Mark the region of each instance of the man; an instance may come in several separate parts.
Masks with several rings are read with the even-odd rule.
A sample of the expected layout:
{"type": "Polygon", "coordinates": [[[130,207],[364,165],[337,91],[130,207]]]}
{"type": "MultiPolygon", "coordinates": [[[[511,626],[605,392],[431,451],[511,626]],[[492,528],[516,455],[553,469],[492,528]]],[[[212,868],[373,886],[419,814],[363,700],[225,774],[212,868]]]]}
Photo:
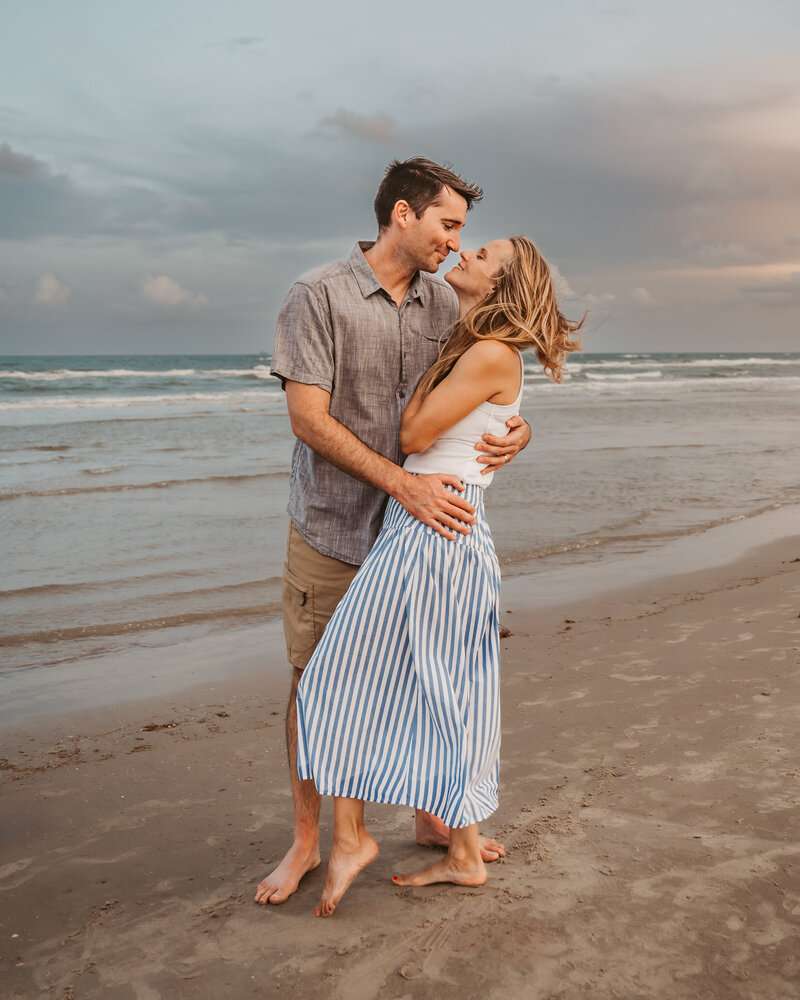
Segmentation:
{"type": "MultiPolygon", "coordinates": [[[[294,806],[294,843],[281,863],[258,887],[255,899],[260,903],[283,903],[296,889],[301,878],[320,863],[318,844],[319,795],[311,781],[299,781],[296,764],[296,690],[303,670],[337,604],[378,535],[386,494],[394,496],[407,511],[448,538],[469,532],[474,508],[444,485],[462,487],[452,475],[413,476],[403,470],[398,438],[401,415],[422,374],[437,358],[441,336],[458,319],[457,301],[448,286],[430,277],[451,252],[456,252],[468,209],[483,196],[481,189],[429,160],[419,157],[389,165],[374,202],[379,231],[375,243],[357,243],[349,258],[310,272],[295,283],[284,302],[278,321],[272,373],[282,379],[296,442],[292,463],[289,507],[290,523],[283,591],[284,629],[293,676],[286,730],[294,806]]],[[[508,437],[486,439],[476,445],[487,468],[506,463],[529,442],[531,429],[519,418],[512,418],[508,437]]],[[[415,835],[422,845],[446,845],[448,832],[440,820],[418,810],[415,835]]],[[[501,844],[482,839],[483,858],[490,862],[505,852],[501,844]]]]}

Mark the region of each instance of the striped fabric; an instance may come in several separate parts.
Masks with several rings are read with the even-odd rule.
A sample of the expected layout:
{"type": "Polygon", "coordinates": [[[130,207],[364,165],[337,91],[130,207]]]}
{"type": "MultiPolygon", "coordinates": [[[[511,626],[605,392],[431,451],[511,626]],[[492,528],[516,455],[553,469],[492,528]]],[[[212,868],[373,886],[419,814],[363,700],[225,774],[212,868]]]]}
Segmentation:
{"type": "Polygon", "coordinates": [[[408,514],[394,499],[389,500],[381,534],[330,621],[301,681],[298,693],[298,768],[301,779],[312,778],[321,794],[416,806],[438,816],[450,827],[463,827],[486,818],[496,809],[500,736],[498,604],[499,567],[483,509],[483,489],[468,484],[464,496],[477,510],[471,534],[449,541],[408,514]]]}

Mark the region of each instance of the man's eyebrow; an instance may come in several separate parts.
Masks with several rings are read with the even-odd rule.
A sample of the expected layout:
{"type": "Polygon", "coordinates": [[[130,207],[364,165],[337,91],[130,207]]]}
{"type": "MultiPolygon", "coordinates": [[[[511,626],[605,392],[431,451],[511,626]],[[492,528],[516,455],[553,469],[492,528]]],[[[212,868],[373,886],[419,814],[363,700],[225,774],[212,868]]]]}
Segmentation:
{"type": "Polygon", "coordinates": [[[466,224],[460,219],[454,218],[443,218],[442,222],[462,227],[466,224]]]}

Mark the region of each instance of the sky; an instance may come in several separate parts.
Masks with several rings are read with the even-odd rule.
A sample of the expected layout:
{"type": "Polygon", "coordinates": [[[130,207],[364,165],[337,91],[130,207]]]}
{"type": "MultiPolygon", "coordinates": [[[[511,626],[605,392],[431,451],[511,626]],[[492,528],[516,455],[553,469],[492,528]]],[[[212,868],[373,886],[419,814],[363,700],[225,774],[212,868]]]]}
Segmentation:
{"type": "Polygon", "coordinates": [[[224,353],[269,351],[282,298],[295,277],[320,264],[347,256],[356,240],[375,238],[372,200],[387,163],[420,154],[448,164],[486,191],[461,233],[463,248],[521,231],[533,238],[554,270],[564,313],[573,317],[589,310],[585,348],[592,351],[800,351],[800,7],[795,0],[688,0],[621,2],[509,0],[390,4],[375,0],[279,4],[272,0],[71,0],[29,0],[0,7],[0,354],[224,353]]]}

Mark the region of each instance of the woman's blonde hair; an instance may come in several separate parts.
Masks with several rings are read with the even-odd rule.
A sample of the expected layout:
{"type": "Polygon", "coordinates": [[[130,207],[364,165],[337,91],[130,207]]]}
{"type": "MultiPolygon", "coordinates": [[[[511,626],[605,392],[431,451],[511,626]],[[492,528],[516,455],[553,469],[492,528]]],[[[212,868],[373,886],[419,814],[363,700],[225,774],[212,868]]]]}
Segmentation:
{"type": "Polygon", "coordinates": [[[559,310],[549,267],[532,241],[525,235],[510,236],[514,251],[504,262],[494,278],[495,290],[489,297],[472,309],[458,321],[441,349],[438,359],[420,381],[423,399],[445,377],[461,355],[476,342],[482,340],[499,340],[522,350],[533,347],[545,373],[554,381],[560,384],[567,354],[580,349],[580,341],[571,337],[583,325],[586,314],[578,321],[567,320],[559,310]]]}

